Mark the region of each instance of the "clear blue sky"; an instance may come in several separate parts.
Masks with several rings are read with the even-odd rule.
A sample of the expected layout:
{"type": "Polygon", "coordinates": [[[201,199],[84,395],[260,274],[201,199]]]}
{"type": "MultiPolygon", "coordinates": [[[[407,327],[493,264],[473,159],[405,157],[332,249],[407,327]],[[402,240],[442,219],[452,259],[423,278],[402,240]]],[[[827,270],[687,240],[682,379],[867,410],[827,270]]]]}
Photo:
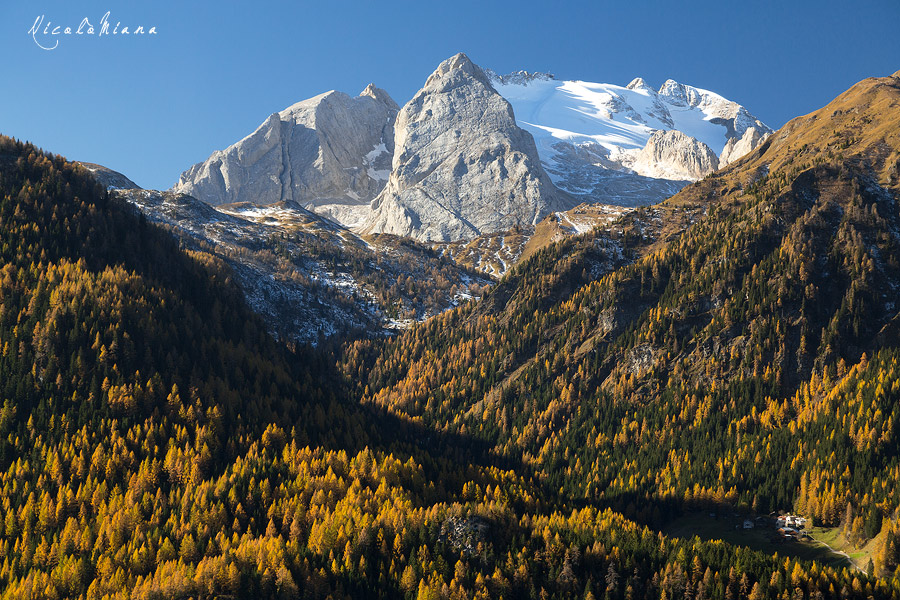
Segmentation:
{"type": "Polygon", "coordinates": [[[0,0],[0,133],[26,139],[68,158],[101,163],[124,173],[144,187],[168,188],[187,167],[252,132],[267,116],[295,102],[334,88],[357,95],[370,81],[387,90],[401,106],[413,95],[441,60],[463,50],[477,63],[503,73],[518,69],[550,71],[563,78],[623,84],[640,75],[656,87],[668,77],[717,92],[744,105],[773,128],[821,106],[855,82],[867,76],[890,74],[900,69],[900,0],[654,1],[429,1],[260,0],[253,2],[194,0],[0,0]],[[61,35],[56,50],[42,51],[28,33],[37,17],[75,29],[85,16],[97,29],[104,12],[111,11],[111,25],[158,27],[157,36],[130,37],[61,35]]]}

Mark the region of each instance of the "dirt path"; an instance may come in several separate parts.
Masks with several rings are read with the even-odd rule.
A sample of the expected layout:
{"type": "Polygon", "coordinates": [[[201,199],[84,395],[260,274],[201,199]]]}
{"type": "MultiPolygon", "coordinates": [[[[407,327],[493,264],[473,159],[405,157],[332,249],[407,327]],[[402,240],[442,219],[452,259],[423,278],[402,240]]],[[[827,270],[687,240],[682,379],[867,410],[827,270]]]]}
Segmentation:
{"type": "Polygon", "coordinates": [[[828,544],[823,541],[817,539],[810,536],[810,538],[818,544],[825,547],[832,553],[846,558],[853,567],[863,573],[867,574],[846,552],[834,549],[828,544]]]}

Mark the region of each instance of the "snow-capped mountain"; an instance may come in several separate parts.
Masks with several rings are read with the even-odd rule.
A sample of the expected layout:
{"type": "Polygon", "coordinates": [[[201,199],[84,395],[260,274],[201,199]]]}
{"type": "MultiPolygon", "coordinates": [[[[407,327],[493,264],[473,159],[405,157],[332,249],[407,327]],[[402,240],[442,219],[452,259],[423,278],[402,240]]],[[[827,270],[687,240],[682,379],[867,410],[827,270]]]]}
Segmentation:
{"type": "Polygon", "coordinates": [[[601,226],[610,226],[634,207],[655,203],[760,145],[772,131],[743,107],[712,92],[668,80],[657,92],[638,77],[627,86],[558,80],[547,74],[521,72],[500,76],[475,64],[463,53],[443,61],[411,100],[400,108],[387,93],[371,84],[356,98],[334,90],[297,103],[268,117],[253,133],[187,170],[169,192],[142,190],[125,176],[98,165],[87,165],[104,185],[154,220],[168,226],[191,247],[214,254],[231,265],[251,306],[266,317],[274,333],[304,341],[353,330],[375,331],[425,318],[482,292],[491,282],[474,269],[499,277],[546,242],[601,226]]]}
{"type": "Polygon", "coordinates": [[[656,203],[761,145],[771,130],[744,107],[713,92],[667,80],[657,91],[639,77],[626,86],[580,81],[558,81],[550,75],[522,71],[503,76],[477,66],[463,53],[442,62],[417,94],[400,109],[386,92],[370,85],[357,98],[333,91],[298,103],[270,116],[255,132],[184,172],[172,192],[187,194],[213,205],[246,202],[262,205],[292,201],[359,233],[390,233],[435,243],[468,241],[518,228],[531,229],[549,214],[567,210],[582,202],[631,207],[656,203]]]}
{"type": "Polygon", "coordinates": [[[654,203],[670,195],[689,181],[696,180],[734,160],[758,146],[773,131],[740,105],[710,91],[668,80],[657,91],[639,77],[626,86],[580,81],[559,81],[549,74],[520,71],[504,76],[488,72],[494,87],[513,107],[518,124],[532,134],[545,169],[559,188],[581,199],[626,205],[654,203]]]}

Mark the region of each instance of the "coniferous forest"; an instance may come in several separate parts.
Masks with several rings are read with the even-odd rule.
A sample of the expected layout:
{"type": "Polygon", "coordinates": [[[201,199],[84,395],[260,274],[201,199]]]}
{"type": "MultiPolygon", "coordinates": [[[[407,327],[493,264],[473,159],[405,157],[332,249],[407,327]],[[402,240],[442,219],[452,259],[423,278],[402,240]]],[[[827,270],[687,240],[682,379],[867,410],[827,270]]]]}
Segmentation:
{"type": "Polygon", "coordinates": [[[423,598],[605,598],[609,600],[741,600],[900,599],[900,91],[900,76],[863,80],[820,111],[788,122],[764,146],[654,208],[637,210],[616,224],[545,247],[513,270],[482,297],[398,334],[307,348],[279,342],[248,308],[225,263],[209,254],[191,250],[99,185],[85,168],[10,138],[0,143],[0,598],[423,598]],[[696,512],[761,516],[792,511],[874,549],[870,564],[852,568],[695,536],[666,534],[667,523],[696,512]],[[687,212],[703,214],[693,225],[662,240],[645,235],[644,223],[687,212]]]}

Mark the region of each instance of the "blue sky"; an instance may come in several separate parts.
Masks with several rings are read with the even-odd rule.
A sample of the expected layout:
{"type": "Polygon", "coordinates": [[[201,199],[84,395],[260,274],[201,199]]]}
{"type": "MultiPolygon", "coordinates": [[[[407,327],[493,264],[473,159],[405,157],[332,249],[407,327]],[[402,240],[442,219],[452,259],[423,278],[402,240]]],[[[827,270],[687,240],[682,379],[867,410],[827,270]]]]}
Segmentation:
{"type": "Polygon", "coordinates": [[[518,69],[550,71],[563,78],[623,84],[640,75],[656,87],[669,78],[717,92],[744,105],[773,128],[817,108],[863,77],[890,74],[900,69],[899,0],[674,1],[596,0],[591,2],[409,1],[324,1],[94,0],[0,0],[0,133],[26,139],[67,158],[101,163],[124,173],[144,187],[168,188],[187,167],[252,132],[267,116],[295,102],[334,88],[355,95],[371,82],[387,90],[401,106],[414,94],[440,61],[461,50],[477,63],[503,73],[518,69]],[[76,28],[85,16],[97,30],[105,12],[110,11],[110,25],[157,27],[157,36],[47,36],[44,44],[60,43],[54,51],[42,51],[27,32],[41,14],[50,24],[76,28]]]}

